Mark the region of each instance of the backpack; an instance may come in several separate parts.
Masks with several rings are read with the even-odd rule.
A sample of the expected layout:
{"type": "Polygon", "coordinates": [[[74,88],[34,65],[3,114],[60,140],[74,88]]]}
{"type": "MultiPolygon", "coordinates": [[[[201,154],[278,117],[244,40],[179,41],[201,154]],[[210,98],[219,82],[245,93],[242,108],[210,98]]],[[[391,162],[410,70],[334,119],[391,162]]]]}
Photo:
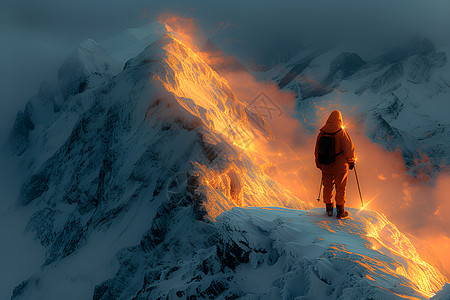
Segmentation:
{"type": "Polygon", "coordinates": [[[339,130],[333,133],[328,133],[324,132],[324,133],[320,138],[318,142],[318,160],[320,164],[325,165],[329,165],[335,162],[336,156],[343,153],[343,151],[338,152],[340,153],[335,153],[335,134],[336,134],[342,130],[343,129],[339,129],[339,130]]]}

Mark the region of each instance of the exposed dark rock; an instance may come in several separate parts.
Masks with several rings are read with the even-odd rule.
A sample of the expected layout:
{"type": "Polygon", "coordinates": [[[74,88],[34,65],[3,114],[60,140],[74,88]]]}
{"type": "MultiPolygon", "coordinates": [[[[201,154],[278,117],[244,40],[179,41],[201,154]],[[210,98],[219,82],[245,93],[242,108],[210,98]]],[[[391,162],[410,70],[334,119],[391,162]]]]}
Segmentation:
{"type": "Polygon", "coordinates": [[[249,263],[249,256],[251,251],[252,250],[245,246],[244,247],[240,246],[234,241],[230,241],[229,243],[221,243],[217,245],[216,250],[218,256],[223,268],[227,267],[233,270],[235,270],[238,265],[242,263],[249,263]]]}
{"type": "MultiPolygon", "coordinates": [[[[343,52],[331,63],[329,75],[326,77],[335,79],[337,78],[342,79],[346,79],[354,74],[363,67],[366,63],[359,55],[355,53],[343,52]]],[[[327,79],[324,80],[327,81],[327,79]]]]}
{"type": "Polygon", "coordinates": [[[54,224],[57,216],[59,212],[50,208],[45,208],[33,214],[29,221],[27,225],[27,230],[30,230],[36,232],[36,238],[40,240],[41,244],[46,247],[50,245],[54,241],[56,237],[56,233],[54,230],[54,224]]]}
{"type": "Polygon", "coordinates": [[[61,232],[58,235],[55,240],[52,244],[48,252],[46,262],[45,260],[44,266],[50,264],[56,260],[66,257],[70,255],[82,246],[81,242],[84,237],[84,227],[81,223],[79,218],[67,222],[61,232]]]}
{"type": "Polygon", "coordinates": [[[199,293],[202,298],[205,298],[214,299],[220,295],[228,288],[228,284],[226,282],[222,281],[213,280],[209,286],[204,291],[199,293]]]}
{"type": "Polygon", "coordinates": [[[50,175],[46,169],[43,169],[41,172],[33,175],[31,177],[26,184],[24,184],[21,190],[21,195],[19,196],[22,200],[22,204],[25,205],[31,202],[37,198],[41,196],[48,190],[49,186],[50,175]]]}
{"type": "Polygon", "coordinates": [[[32,277],[28,279],[23,281],[17,286],[14,289],[11,296],[11,300],[18,300],[24,298],[21,296],[25,296],[25,295],[28,289],[36,288],[38,287],[40,283],[40,279],[35,277],[32,277]]]}
{"type": "Polygon", "coordinates": [[[18,112],[14,125],[9,137],[9,143],[11,151],[15,154],[20,156],[27,149],[29,141],[30,131],[34,130],[35,126],[32,121],[30,115],[31,104],[28,103],[23,112],[18,112]]]}

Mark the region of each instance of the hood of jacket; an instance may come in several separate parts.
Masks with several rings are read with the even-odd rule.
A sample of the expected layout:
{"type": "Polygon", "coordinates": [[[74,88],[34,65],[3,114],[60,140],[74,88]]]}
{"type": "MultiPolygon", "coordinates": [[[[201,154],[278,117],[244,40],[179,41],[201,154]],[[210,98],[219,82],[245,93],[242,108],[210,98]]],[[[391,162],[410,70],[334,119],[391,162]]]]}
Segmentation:
{"type": "Polygon", "coordinates": [[[343,124],[342,120],[342,116],[340,112],[341,111],[335,110],[333,111],[332,111],[325,124],[321,129],[323,131],[327,133],[333,133],[341,129],[343,124]]]}

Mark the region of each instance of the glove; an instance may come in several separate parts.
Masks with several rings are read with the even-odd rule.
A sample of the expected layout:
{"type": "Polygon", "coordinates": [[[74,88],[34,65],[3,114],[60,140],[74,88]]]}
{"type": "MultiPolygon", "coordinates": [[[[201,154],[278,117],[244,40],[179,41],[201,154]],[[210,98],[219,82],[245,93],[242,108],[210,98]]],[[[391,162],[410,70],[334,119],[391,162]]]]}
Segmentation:
{"type": "Polygon", "coordinates": [[[349,163],[349,170],[352,170],[354,168],[355,164],[356,163],[349,163]]]}

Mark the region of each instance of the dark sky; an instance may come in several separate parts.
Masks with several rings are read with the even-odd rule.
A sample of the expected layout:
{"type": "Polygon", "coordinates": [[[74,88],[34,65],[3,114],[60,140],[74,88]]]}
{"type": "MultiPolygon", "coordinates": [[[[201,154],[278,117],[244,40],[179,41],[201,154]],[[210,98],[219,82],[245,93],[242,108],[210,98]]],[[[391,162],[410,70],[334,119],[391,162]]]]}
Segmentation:
{"type": "Polygon", "coordinates": [[[380,0],[376,1],[330,0],[234,1],[153,1],[133,0],[129,1],[105,0],[94,1],[82,0],[77,1],[49,0],[34,1],[30,0],[2,0],[0,6],[0,37],[3,42],[0,48],[0,89],[1,93],[0,116],[0,138],[8,131],[18,110],[22,109],[27,99],[35,93],[43,80],[54,80],[58,66],[80,41],[90,37],[100,41],[127,28],[137,27],[154,20],[163,13],[172,13],[194,18],[197,25],[217,44],[229,54],[235,55],[248,64],[258,64],[283,58],[293,52],[303,43],[309,41],[337,41],[341,43],[355,45],[355,49],[369,49],[401,40],[416,32],[428,37],[440,44],[450,45],[450,0],[380,0]]]}

